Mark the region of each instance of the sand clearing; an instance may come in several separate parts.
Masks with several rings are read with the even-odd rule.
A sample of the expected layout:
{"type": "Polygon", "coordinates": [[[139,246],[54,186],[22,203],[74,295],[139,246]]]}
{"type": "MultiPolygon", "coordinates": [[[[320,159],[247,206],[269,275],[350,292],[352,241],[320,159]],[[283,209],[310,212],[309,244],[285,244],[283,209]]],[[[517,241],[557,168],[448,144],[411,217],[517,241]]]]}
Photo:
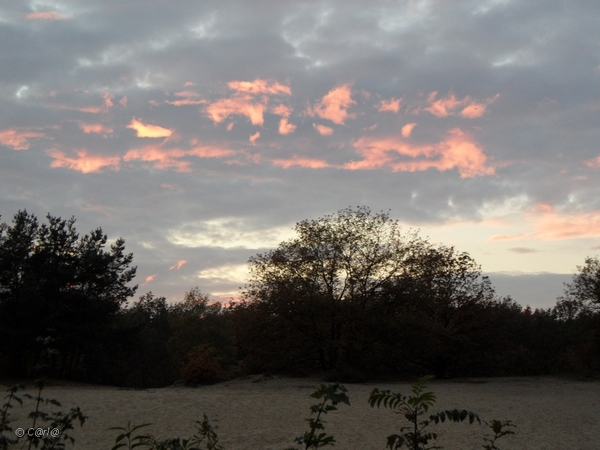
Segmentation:
{"type": "MultiPolygon", "coordinates": [[[[63,410],[77,405],[90,417],[83,428],[75,432],[77,450],[108,450],[114,443],[115,432],[104,431],[109,427],[126,425],[128,421],[137,424],[151,422],[147,430],[159,437],[188,437],[193,434],[196,420],[205,412],[217,430],[222,445],[228,450],[258,449],[265,450],[282,450],[293,445],[293,438],[304,433],[310,405],[316,401],[308,397],[319,383],[318,379],[277,378],[257,381],[261,378],[255,376],[211,386],[195,388],[177,387],[143,390],[125,390],[117,388],[56,382],[46,388],[44,396],[62,401],[63,410]]],[[[503,438],[498,443],[503,450],[600,449],[600,383],[541,377],[431,381],[430,388],[439,396],[435,409],[464,408],[475,412],[485,419],[511,419],[517,426],[516,435],[503,438]]],[[[409,393],[409,383],[379,383],[375,384],[346,384],[352,407],[340,406],[340,410],[326,416],[326,431],[337,438],[336,449],[355,450],[385,449],[386,435],[398,431],[399,417],[389,410],[371,408],[367,401],[372,388],[391,389],[395,392],[409,393]]],[[[437,426],[440,435],[439,444],[450,450],[482,449],[482,429],[475,425],[459,424],[437,426]]],[[[28,423],[22,419],[30,407],[13,409],[16,419],[12,428],[28,423]]]]}

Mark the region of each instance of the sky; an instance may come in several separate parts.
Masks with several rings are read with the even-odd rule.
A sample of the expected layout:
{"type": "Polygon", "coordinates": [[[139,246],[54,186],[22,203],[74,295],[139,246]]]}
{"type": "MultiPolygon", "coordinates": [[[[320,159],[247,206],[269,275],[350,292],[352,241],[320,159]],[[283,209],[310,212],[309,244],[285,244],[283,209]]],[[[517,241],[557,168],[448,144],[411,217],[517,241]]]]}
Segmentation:
{"type": "Polygon", "coordinates": [[[552,307],[585,257],[600,253],[600,2],[594,0],[335,0],[254,0],[36,1],[14,0],[0,4],[0,215],[8,223],[18,210],[77,219],[77,230],[83,234],[101,226],[112,242],[122,236],[137,268],[138,295],[149,291],[175,302],[194,286],[222,301],[237,296],[247,277],[247,259],[293,237],[293,224],[359,205],[390,213],[406,230],[419,228],[421,236],[471,254],[496,287],[498,294],[535,307],[552,307]]]}

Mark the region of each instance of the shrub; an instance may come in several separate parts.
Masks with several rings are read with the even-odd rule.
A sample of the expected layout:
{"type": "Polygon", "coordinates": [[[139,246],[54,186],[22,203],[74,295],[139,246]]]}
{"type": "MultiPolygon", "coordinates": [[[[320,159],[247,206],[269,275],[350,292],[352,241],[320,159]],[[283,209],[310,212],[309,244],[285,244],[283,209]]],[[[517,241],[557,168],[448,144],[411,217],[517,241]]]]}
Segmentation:
{"type": "Polygon", "coordinates": [[[223,380],[224,376],[221,364],[212,347],[200,345],[192,355],[188,363],[184,368],[183,373],[183,379],[188,384],[211,384],[223,380]]]}

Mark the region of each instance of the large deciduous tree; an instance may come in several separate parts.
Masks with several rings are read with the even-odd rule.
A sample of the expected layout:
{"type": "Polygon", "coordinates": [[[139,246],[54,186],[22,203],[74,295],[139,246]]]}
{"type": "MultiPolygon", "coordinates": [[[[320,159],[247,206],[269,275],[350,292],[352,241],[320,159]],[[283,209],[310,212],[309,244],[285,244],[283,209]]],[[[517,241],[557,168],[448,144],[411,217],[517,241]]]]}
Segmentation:
{"type": "Polygon", "coordinates": [[[4,347],[10,369],[16,374],[28,376],[39,361],[41,350],[38,338],[51,337],[53,347],[61,352],[53,363],[55,369],[63,374],[76,369],[85,350],[95,340],[99,339],[114,316],[137,288],[127,285],[135,277],[136,267],[130,267],[134,255],[124,253],[124,241],[120,238],[106,250],[107,238],[100,228],[80,237],[75,228],[75,219],[63,220],[58,217],[47,215],[47,223],[40,224],[35,216],[22,210],[14,216],[12,225],[4,223],[0,224],[0,346],[4,347]]]}
{"type": "Polygon", "coordinates": [[[387,213],[374,214],[367,208],[362,207],[355,209],[345,209],[337,213],[314,220],[305,220],[296,224],[295,229],[298,237],[282,243],[274,250],[253,257],[249,260],[251,276],[243,295],[247,300],[262,303],[267,314],[283,319],[292,328],[291,332],[298,337],[298,346],[304,354],[312,355],[322,369],[330,369],[336,365],[346,337],[344,332],[349,329],[352,316],[347,314],[351,305],[352,309],[365,310],[373,300],[377,298],[388,282],[401,272],[414,249],[423,244],[415,232],[402,233],[397,221],[392,220],[387,213]]]}
{"type": "Polygon", "coordinates": [[[572,282],[566,284],[564,296],[560,297],[554,309],[554,315],[560,320],[570,320],[582,315],[588,315],[594,312],[600,311],[600,259],[597,257],[586,257],[584,266],[577,266],[579,273],[573,275],[572,282]]]}
{"type": "MultiPolygon", "coordinates": [[[[253,257],[249,260],[251,277],[243,294],[246,301],[239,309],[244,309],[246,322],[255,324],[248,332],[261,341],[261,345],[254,344],[254,351],[264,355],[263,362],[282,360],[284,368],[299,371],[297,365],[306,365],[309,369],[336,370],[353,366],[363,371],[374,372],[380,368],[396,370],[409,359],[434,369],[442,375],[448,367],[450,355],[445,351],[464,349],[464,335],[477,307],[483,307],[493,300],[494,292],[488,279],[481,276],[480,267],[465,253],[458,253],[451,247],[435,247],[413,231],[403,232],[398,223],[386,213],[373,213],[366,207],[345,209],[318,219],[301,221],[294,227],[298,237],[282,243],[274,250],[253,257]],[[418,355],[406,348],[410,346],[423,351],[418,355]]],[[[242,346],[251,346],[254,339],[244,339],[242,346]]]]}

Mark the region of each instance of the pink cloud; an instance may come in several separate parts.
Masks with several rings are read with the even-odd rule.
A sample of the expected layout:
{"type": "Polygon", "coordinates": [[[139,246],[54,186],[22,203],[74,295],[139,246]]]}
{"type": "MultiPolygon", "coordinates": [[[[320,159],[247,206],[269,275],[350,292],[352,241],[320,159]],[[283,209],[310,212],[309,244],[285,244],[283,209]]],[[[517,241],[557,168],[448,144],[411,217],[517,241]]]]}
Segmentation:
{"type": "Polygon", "coordinates": [[[264,123],[264,113],[268,108],[269,96],[278,95],[291,95],[291,91],[290,87],[278,83],[260,79],[252,81],[232,81],[228,83],[228,87],[234,92],[230,97],[220,99],[208,104],[205,111],[209,118],[218,124],[228,117],[234,115],[239,115],[246,116],[252,124],[262,126],[264,123]]]}
{"type": "Polygon", "coordinates": [[[199,98],[201,95],[193,91],[181,91],[174,94],[177,97],[183,98],[181,100],[167,101],[167,103],[176,106],[197,105],[209,103],[205,100],[199,98]]]}
{"type": "Polygon", "coordinates": [[[279,115],[285,118],[289,118],[291,114],[292,110],[291,108],[283,104],[280,104],[270,109],[273,114],[279,115]]]}
{"type": "Polygon", "coordinates": [[[309,108],[307,114],[311,116],[317,116],[329,120],[338,125],[343,125],[347,119],[356,117],[347,112],[350,107],[356,103],[351,97],[351,91],[349,85],[347,84],[332,90],[323,97],[313,108],[309,108]]]}
{"type": "Polygon", "coordinates": [[[372,169],[387,167],[393,171],[423,171],[433,168],[442,171],[458,169],[461,178],[494,174],[494,169],[486,165],[487,159],[481,148],[476,145],[468,135],[458,129],[452,129],[446,139],[436,145],[416,146],[411,145],[396,137],[384,138],[361,138],[354,142],[354,146],[363,159],[345,164],[344,168],[351,170],[372,169]],[[404,157],[410,157],[413,161],[406,161],[404,157]]]}
{"type": "Polygon", "coordinates": [[[154,280],[156,278],[157,274],[153,274],[146,277],[145,280],[144,285],[148,284],[154,280]]]}
{"type": "Polygon", "coordinates": [[[382,100],[379,105],[378,107],[378,111],[381,112],[389,112],[398,113],[400,109],[402,100],[401,98],[397,99],[393,98],[389,100],[382,100]]]}
{"type": "Polygon", "coordinates": [[[112,134],[114,130],[110,127],[107,127],[101,124],[93,124],[79,123],[79,126],[85,134],[101,134],[105,135],[112,134]]]}
{"type": "Polygon", "coordinates": [[[275,165],[286,169],[295,166],[300,166],[298,167],[317,169],[330,167],[330,164],[323,160],[302,157],[295,155],[290,159],[275,159],[270,161],[275,165]]]}
{"type": "Polygon", "coordinates": [[[176,106],[200,105],[208,103],[206,100],[199,99],[197,100],[190,98],[180,100],[168,101],[166,103],[176,106]]]}
{"type": "Polygon", "coordinates": [[[438,100],[434,100],[437,95],[437,90],[429,94],[427,101],[430,103],[430,106],[424,109],[434,115],[438,117],[444,117],[448,116],[449,112],[462,104],[463,104],[464,100],[458,100],[453,93],[444,98],[438,100]]]}
{"type": "Polygon", "coordinates": [[[289,123],[287,118],[285,117],[284,117],[280,120],[278,130],[281,135],[287,135],[292,133],[296,130],[296,126],[292,124],[289,123]]]}
{"type": "Polygon", "coordinates": [[[563,212],[555,210],[551,205],[545,204],[537,204],[534,208],[527,213],[524,221],[529,224],[528,231],[521,233],[498,235],[491,236],[488,241],[494,242],[498,241],[521,240],[529,240],[552,241],[572,239],[592,238],[596,238],[600,237],[600,212],[596,211],[563,212]]]}
{"type": "Polygon", "coordinates": [[[176,92],[174,95],[178,97],[200,97],[200,94],[197,93],[193,91],[179,91],[181,92],[176,92]]]}
{"type": "Polygon", "coordinates": [[[190,168],[191,162],[180,159],[187,155],[184,150],[178,149],[164,149],[159,146],[150,145],[145,147],[137,149],[132,149],[127,152],[123,158],[126,161],[132,161],[136,160],[153,163],[153,167],[160,169],[173,168],[178,172],[188,172],[192,170],[190,168]]]}
{"type": "Polygon", "coordinates": [[[154,168],[161,169],[173,168],[178,172],[191,172],[191,162],[182,158],[188,157],[209,158],[222,158],[234,155],[234,151],[218,147],[199,145],[196,141],[192,141],[194,147],[188,150],[177,148],[168,149],[155,145],[149,145],[141,148],[129,150],[122,159],[126,161],[140,161],[152,163],[154,168]]]}
{"type": "Polygon", "coordinates": [[[153,125],[147,125],[138,120],[134,117],[131,122],[127,127],[136,131],[138,137],[155,138],[170,137],[174,131],[159,126],[153,125]]]}
{"type": "Polygon", "coordinates": [[[252,145],[255,145],[256,141],[261,137],[260,132],[257,131],[257,132],[252,135],[249,137],[249,141],[250,141],[252,145]]]}
{"type": "MultiPolygon", "coordinates": [[[[590,160],[585,161],[585,165],[589,167],[594,168],[600,167],[600,156],[590,160]]],[[[0,135],[0,142],[1,140],[1,133],[0,135]]]]}
{"type": "Polygon", "coordinates": [[[251,96],[235,96],[237,97],[221,99],[209,104],[205,111],[214,123],[219,123],[231,115],[242,115],[247,117],[253,125],[257,125],[262,126],[264,122],[264,114],[266,107],[263,103],[255,102],[251,96]]]}
{"type": "Polygon", "coordinates": [[[26,20],[33,20],[50,22],[51,21],[57,21],[71,19],[72,17],[68,15],[63,14],[56,11],[40,11],[28,13],[24,16],[26,20]]]}
{"type": "Polygon", "coordinates": [[[497,100],[500,94],[497,94],[493,97],[488,99],[483,103],[472,100],[470,96],[467,96],[460,100],[456,98],[455,94],[450,94],[443,98],[436,100],[437,92],[435,91],[429,94],[427,101],[430,103],[430,106],[423,109],[438,117],[446,117],[451,114],[454,115],[456,114],[455,110],[460,107],[461,109],[459,115],[465,118],[474,119],[482,116],[486,111],[487,106],[497,100]]]}
{"type": "Polygon", "coordinates": [[[122,107],[126,107],[128,102],[128,100],[126,96],[122,97],[119,101],[119,103],[122,107]]]}
{"type": "Polygon", "coordinates": [[[190,150],[186,151],[186,155],[194,156],[202,158],[222,158],[234,155],[236,152],[232,150],[220,147],[208,146],[197,145],[190,150]]]}
{"type": "Polygon", "coordinates": [[[171,270],[178,270],[184,265],[188,262],[187,261],[182,259],[183,260],[180,260],[168,269],[171,270]]]}
{"type": "Polygon", "coordinates": [[[273,82],[262,79],[257,79],[253,81],[232,81],[228,83],[229,88],[235,91],[243,93],[254,94],[283,95],[291,95],[291,87],[283,85],[277,82],[273,82]]]}
{"type": "Polygon", "coordinates": [[[88,153],[88,151],[84,149],[75,151],[77,157],[69,157],[63,152],[57,149],[52,149],[45,152],[54,159],[51,164],[51,168],[59,168],[63,167],[84,173],[88,173],[97,172],[106,167],[112,168],[114,170],[118,170],[120,163],[120,156],[115,156],[93,155],[88,153]]]}
{"type": "Polygon", "coordinates": [[[29,140],[34,139],[45,137],[43,133],[31,131],[23,131],[16,129],[8,129],[0,132],[0,144],[13,148],[15,150],[25,150],[29,149],[30,145],[29,140]]]}
{"type": "Polygon", "coordinates": [[[280,104],[271,109],[271,112],[282,117],[279,122],[278,131],[281,135],[287,135],[292,133],[298,128],[294,125],[289,123],[288,119],[290,116],[292,111],[290,107],[280,104]]]}
{"type": "Polygon", "coordinates": [[[405,125],[404,125],[401,130],[401,135],[406,138],[410,136],[414,128],[415,128],[417,124],[415,123],[409,123],[405,125]]]}
{"type": "Polygon", "coordinates": [[[107,93],[106,92],[103,96],[104,100],[104,107],[107,111],[108,110],[114,106],[111,95],[107,93]]]}
{"type": "Polygon", "coordinates": [[[332,135],[333,131],[333,129],[329,127],[326,126],[313,123],[313,127],[320,135],[325,136],[332,135]]]}

